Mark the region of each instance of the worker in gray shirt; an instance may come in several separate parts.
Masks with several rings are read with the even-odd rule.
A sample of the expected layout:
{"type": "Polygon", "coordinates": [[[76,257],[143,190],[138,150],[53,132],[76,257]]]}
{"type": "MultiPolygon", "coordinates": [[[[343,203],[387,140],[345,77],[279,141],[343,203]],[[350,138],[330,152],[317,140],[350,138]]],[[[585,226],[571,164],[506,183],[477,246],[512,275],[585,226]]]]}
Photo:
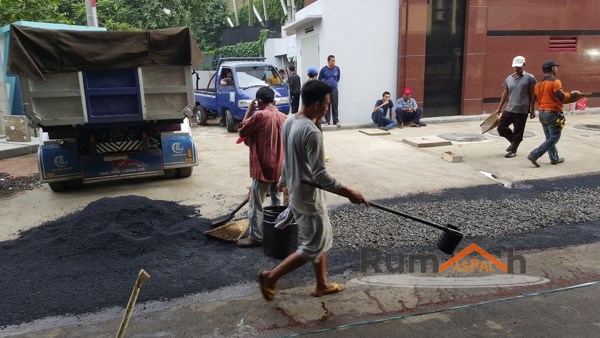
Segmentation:
{"type": "Polygon", "coordinates": [[[516,156],[518,147],[523,138],[528,114],[531,119],[535,118],[534,102],[533,98],[536,81],[533,75],[524,71],[525,59],[523,56],[517,56],[513,59],[512,66],[515,72],[508,76],[502,85],[504,89],[502,93],[500,102],[498,107],[493,114],[501,114],[499,123],[497,129],[499,135],[507,139],[510,144],[505,155],[506,158],[512,158],[516,156]],[[508,103],[505,110],[502,109],[508,99],[508,103]],[[513,131],[509,128],[512,123],[513,131]]]}
{"type": "Polygon", "coordinates": [[[284,149],[284,164],[279,183],[280,190],[287,188],[290,198],[289,206],[297,223],[301,240],[298,249],[272,270],[259,272],[260,289],[265,300],[271,301],[275,300],[277,280],[308,262],[312,262],[317,284],[311,295],[317,297],[343,291],[346,286],[328,281],[326,269],[327,253],[332,246],[332,231],[329,218],[325,192],[312,186],[303,184],[302,180],[315,183],[330,191],[335,192],[349,199],[352,203],[369,205],[361,193],[343,185],[328,173],[325,167],[322,132],[317,122],[324,116],[333,88],[323,81],[311,80],[303,86],[301,95],[303,103],[301,111],[287,119],[282,130],[284,149]]]}

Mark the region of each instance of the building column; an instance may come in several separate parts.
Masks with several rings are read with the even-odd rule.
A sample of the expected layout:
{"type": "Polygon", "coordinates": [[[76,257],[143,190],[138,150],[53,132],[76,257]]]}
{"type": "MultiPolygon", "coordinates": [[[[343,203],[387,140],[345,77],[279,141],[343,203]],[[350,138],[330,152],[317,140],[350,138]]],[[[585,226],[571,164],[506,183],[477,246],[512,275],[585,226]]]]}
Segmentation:
{"type": "MultiPolygon", "coordinates": [[[[484,67],[487,27],[487,15],[488,7],[487,0],[468,0],[468,6],[466,15],[465,52],[463,67],[462,96],[461,115],[478,115],[483,113],[483,89],[486,84],[484,82],[484,67]]],[[[501,91],[500,84],[498,84],[498,91],[501,91]]]]}
{"type": "Polygon", "coordinates": [[[412,95],[420,106],[423,102],[424,92],[425,58],[426,46],[427,20],[428,7],[427,0],[405,0],[401,3],[399,16],[400,20],[398,42],[399,40],[398,74],[396,98],[403,97],[403,89],[407,87],[411,88],[413,93],[412,95]]]}

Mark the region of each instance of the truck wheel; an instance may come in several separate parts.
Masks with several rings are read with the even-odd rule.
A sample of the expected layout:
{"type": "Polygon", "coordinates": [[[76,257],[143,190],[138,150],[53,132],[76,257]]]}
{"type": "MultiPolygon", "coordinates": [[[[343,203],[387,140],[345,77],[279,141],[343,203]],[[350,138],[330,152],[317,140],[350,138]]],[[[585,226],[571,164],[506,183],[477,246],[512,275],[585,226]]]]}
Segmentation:
{"type": "Polygon", "coordinates": [[[83,188],[84,182],[83,184],[83,179],[75,179],[77,180],[72,180],[68,181],[68,188],[71,189],[79,189],[83,188]]]}
{"type": "Polygon", "coordinates": [[[194,113],[197,124],[200,125],[204,126],[207,125],[207,114],[205,109],[199,105],[196,105],[194,109],[194,113]]]}
{"type": "Polygon", "coordinates": [[[237,126],[234,121],[231,113],[229,110],[225,110],[225,115],[227,131],[230,132],[236,132],[237,130],[237,126]]]}
{"type": "Polygon", "coordinates": [[[67,181],[60,181],[58,182],[54,182],[48,183],[48,184],[52,191],[57,192],[65,191],[67,189],[67,185],[68,185],[67,181]]]}
{"type": "Polygon", "coordinates": [[[177,169],[164,169],[164,177],[168,179],[173,178],[177,176],[177,169]]]}
{"type": "Polygon", "coordinates": [[[178,176],[182,178],[189,177],[190,177],[193,171],[193,167],[186,167],[182,168],[178,168],[177,170],[178,172],[178,176]]]}

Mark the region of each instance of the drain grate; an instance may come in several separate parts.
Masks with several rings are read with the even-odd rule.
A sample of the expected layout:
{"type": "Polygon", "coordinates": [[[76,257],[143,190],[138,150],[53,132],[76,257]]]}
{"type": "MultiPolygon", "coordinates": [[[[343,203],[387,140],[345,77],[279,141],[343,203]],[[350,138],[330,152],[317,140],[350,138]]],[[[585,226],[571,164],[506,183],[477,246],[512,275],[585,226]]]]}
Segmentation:
{"type": "Polygon", "coordinates": [[[574,128],[583,130],[592,131],[600,131],[600,125],[594,124],[586,124],[582,125],[575,125],[574,128]]]}
{"type": "Polygon", "coordinates": [[[466,133],[447,133],[439,135],[440,138],[451,141],[464,142],[478,142],[486,140],[486,138],[482,135],[478,134],[466,133]]]}

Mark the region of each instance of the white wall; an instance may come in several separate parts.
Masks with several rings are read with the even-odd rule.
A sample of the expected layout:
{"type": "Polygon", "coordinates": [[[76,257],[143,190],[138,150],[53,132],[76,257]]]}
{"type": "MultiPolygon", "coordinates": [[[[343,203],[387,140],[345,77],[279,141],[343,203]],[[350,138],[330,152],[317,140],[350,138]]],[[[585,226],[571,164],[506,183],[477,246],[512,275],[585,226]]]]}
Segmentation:
{"type": "MultiPolygon", "coordinates": [[[[297,28],[295,38],[298,74],[302,77],[302,83],[307,80],[306,70],[311,66],[321,68],[327,64],[327,56],[331,54],[336,56],[336,65],[341,69],[341,80],[339,86],[339,117],[341,124],[371,122],[370,116],[375,102],[384,91],[396,93],[398,49],[399,13],[401,0],[379,0],[375,1],[355,0],[319,0],[296,13],[296,22],[312,16],[321,16],[321,20],[312,20],[306,25],[297,28]],[[310,36],[318,38],[318,49],[315,61],[308,61],[307,48],[303,48],[302,41],[310,36]],[[311,26],[315,29],[307,34],[305,29],[311,26]]],[[[275,48],[268,47],[269,51],[275,48]]]]}
{"type": "Polygon", "coordinates": [[[278,68],[288,67],[294,63],[288,61],[288,56],[293,56],[294,47],[291,48],[291,50],[289,45],[294,43],[295,38],[291,37],[287,37],[283,38],[274,38],[265,40],[264,53],[267,62],[278,68]],[[289,55],[287,54],[291,51],[293,52],[289,55]]]}
{"type": "MultiPolygon", "coordinates": [[[[307,7],[307,9],[319,3],[323,6],[323,15],[319,31],[320,57],[320,67],[326,65],[328,55],[333,54],[336,58],[336,65],[341,69],[341,78],[339,86],[339,119],[341,124],[348,123],[369,122],[374,103],[384,91],[396,92],[398,48],[399,12],[400,1],[394,0],[360,1],[354,0],[319,0],[314,4],[307,7]]],[[[393,96],[394,103],[397,98],[393,96]]]]}

